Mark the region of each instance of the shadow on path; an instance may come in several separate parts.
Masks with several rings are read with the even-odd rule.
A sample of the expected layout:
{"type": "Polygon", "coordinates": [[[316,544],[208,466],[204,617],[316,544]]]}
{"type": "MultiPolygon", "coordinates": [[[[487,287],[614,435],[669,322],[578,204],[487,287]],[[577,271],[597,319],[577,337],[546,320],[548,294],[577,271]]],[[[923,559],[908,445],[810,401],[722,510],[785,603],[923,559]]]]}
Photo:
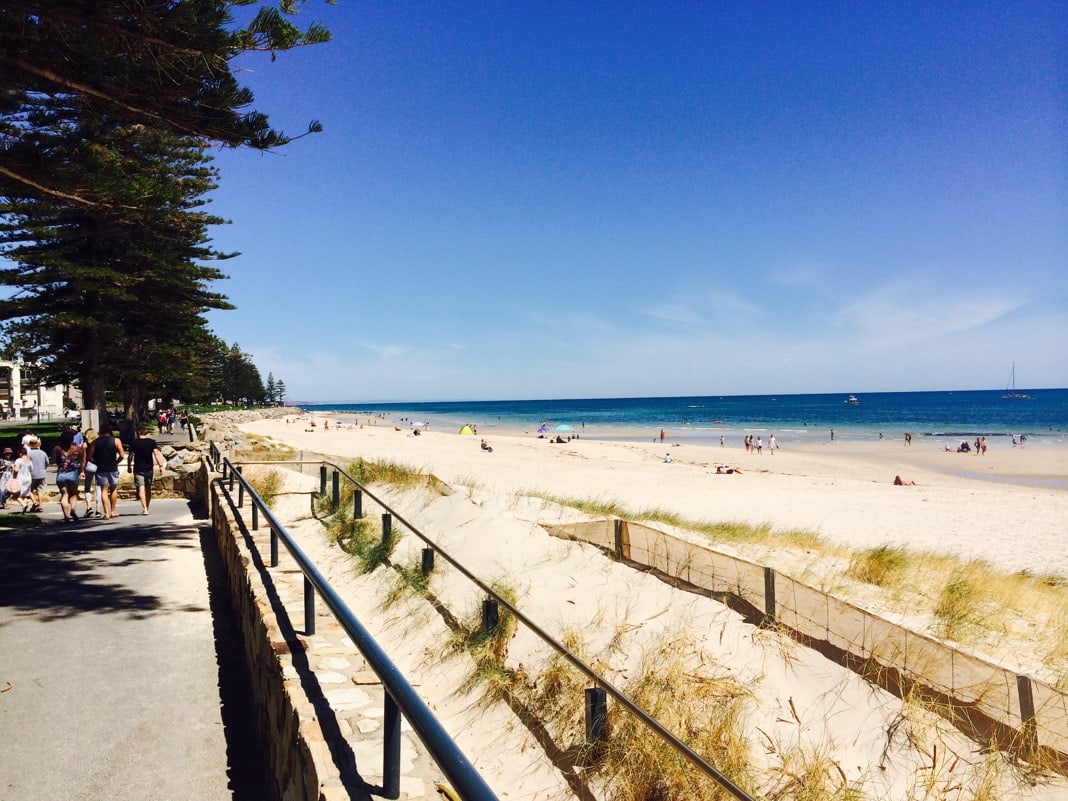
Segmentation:
{"type": "MultiPolygon", "coordinates": [[[[58,521],[45,522],[33,529],[0,531],[0,606],[9,608],[17,615],[31,615],[45,621],[83,614],[123,614],[137,617],[183,610],[166,604],[157,596],[105,577],[107,569],[151,561],[164,561],[165,552],[155,556],[153,550],[163,548],[199,548],[199,542],[189,539],[189,527],[174,523],[144,523],[141,517],[121,516],[107,522],[91,519],[68,524],[58,521]],[[126,551],[136,548],[136,555],[111,558],[118,551],[126,551]]],[[[186,611],[205,611],[198,606],[186,611]]]]}
{"type": "MultiPolygon", "coordinates": [[[[158,653],[145,659],[130,642],[143,643],[144,623],[156,619],[166,624],[157,630],[166,637],[168,615],[203,642],[210,636],[214,646],[215,670],[204,671],[204,679],[190,687],[209,708],[217,702],[223,737],[215,740],[190,729],[188,748],[225,749],[226,781],[233,801],[259,801],[270,796],[267,766],[260,744],[245,662],[242,634],[230,604],[226,573],[211,526],[195,519],[197,510],[183,501],[154,502],[151,516],[130,512],[108,521],[90,519],[67,524],[49,514],[34,529],[0,529],[0,631],[17,624],[30,648],[20,657],[30,665],[43,656],[33,644],[47,642],[53,655],[59,642],[58,664],[80,665],[77,643],[58,639],[49,623],[87,616],[110,616],[112,642],[107,652],[120,655],[127,669],[144,673],[162,669],[159,660],[173,643],[160,640],[158,653]],[[156,564],[162,569],[130,572],[126,568],[156,564]],[[189,592],[199,582],[207,591],[189,592]],[[138,632],[137,637],[123,637],[126,632],[138,632]],[[34,636],[25,637],[27,625],[34,636]],[[168,561],[182,567],[167,567],[168,561]]],[[[159,708],[167,720],[184,719],[159,699],[131,699],[140,710],[159,708]]],[[[155,767],[171,774],[188,769],[178,748],[173,756],[180,762],[155,767]]],[[[122,716],[121,707],[89,711],[93,717],[122,716]]],[[[66,733],[74,747],[84,733],[76,729],[66,733]]],[[[88,694],[85,703],[91,707],[96,694],[88,694]]],[[[114,728],[117,738],[125,733],[121,725],[114,728]]],[[[187,676],[201,673],[191,668],[187,676]]]]}

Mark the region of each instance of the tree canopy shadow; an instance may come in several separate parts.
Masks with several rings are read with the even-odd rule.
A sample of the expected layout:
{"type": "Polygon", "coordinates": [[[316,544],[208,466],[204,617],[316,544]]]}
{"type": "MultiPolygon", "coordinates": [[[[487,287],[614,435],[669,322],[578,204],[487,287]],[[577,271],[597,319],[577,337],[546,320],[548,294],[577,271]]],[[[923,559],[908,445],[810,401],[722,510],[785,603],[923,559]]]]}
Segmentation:
{"type": "Polygon", "coordinates": [[[88,520],[71,523],[51,522],[33,529],[0,531],[0,610],[7,609],[14,615],[32,615],[44,621],[67,618],[82,614],[120,614],[140,616],[164,612],[182,611],[183,607],[165,603],[160,597],[123,582],[122,568],[166,558],[162,552],[155,556],[152,548],[200,548],[199,538],[195,529],[174,522],[159,523],[125,520],[120,516],[115,523],[88,520]]]}

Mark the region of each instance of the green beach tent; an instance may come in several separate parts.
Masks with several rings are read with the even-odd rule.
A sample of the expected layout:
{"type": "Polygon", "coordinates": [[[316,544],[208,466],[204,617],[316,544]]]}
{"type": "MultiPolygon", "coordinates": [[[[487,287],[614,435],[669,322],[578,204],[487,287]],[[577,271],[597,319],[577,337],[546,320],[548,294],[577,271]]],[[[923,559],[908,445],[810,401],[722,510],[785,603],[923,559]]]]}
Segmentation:
{"type": "Polygon", "coordinates": [[[461,435],[474,435],[474,431],[470,425],[465,425],[460,428],[458,432],[461,435]]]}

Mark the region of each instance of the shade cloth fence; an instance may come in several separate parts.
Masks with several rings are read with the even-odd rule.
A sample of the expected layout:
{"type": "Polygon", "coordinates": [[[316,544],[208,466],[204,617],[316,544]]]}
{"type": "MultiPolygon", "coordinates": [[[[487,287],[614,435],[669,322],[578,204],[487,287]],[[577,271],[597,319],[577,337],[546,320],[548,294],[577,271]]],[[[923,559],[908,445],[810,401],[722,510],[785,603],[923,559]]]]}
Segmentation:
{"type": "Polygon", "coordinates": [[[731,596],[800,638],[831,647],[849,666],[891,688],[914,686],[941,699],[948,715],[978,731],[986,731],[1003,744],[1026,752],[1034,747],[1054,752],[1062,764],[1068,763],[1068,694],[1041,680],[1012,671],[897,624],[768,568],[630,521],[608,520],[545,527],[555,536],[586,542],[607,550],[626,562],[649,568],[713,594],[731,596]]]}

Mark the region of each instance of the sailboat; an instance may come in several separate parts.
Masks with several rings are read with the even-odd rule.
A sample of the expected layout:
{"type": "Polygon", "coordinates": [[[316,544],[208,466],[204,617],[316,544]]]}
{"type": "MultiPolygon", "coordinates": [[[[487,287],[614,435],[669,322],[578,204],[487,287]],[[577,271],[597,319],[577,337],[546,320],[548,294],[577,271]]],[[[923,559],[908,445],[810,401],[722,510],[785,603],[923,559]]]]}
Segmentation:
{"type": "Polygon", "coordinates": [[[1003,399],[1032,399],[1032,397],[1025,393],[1017,392],[1015,388],[1015,363],[1013,360],[1012,369],[1010,376],[1010,381],[1005,394],[1002,395],[1003,399]]]}

